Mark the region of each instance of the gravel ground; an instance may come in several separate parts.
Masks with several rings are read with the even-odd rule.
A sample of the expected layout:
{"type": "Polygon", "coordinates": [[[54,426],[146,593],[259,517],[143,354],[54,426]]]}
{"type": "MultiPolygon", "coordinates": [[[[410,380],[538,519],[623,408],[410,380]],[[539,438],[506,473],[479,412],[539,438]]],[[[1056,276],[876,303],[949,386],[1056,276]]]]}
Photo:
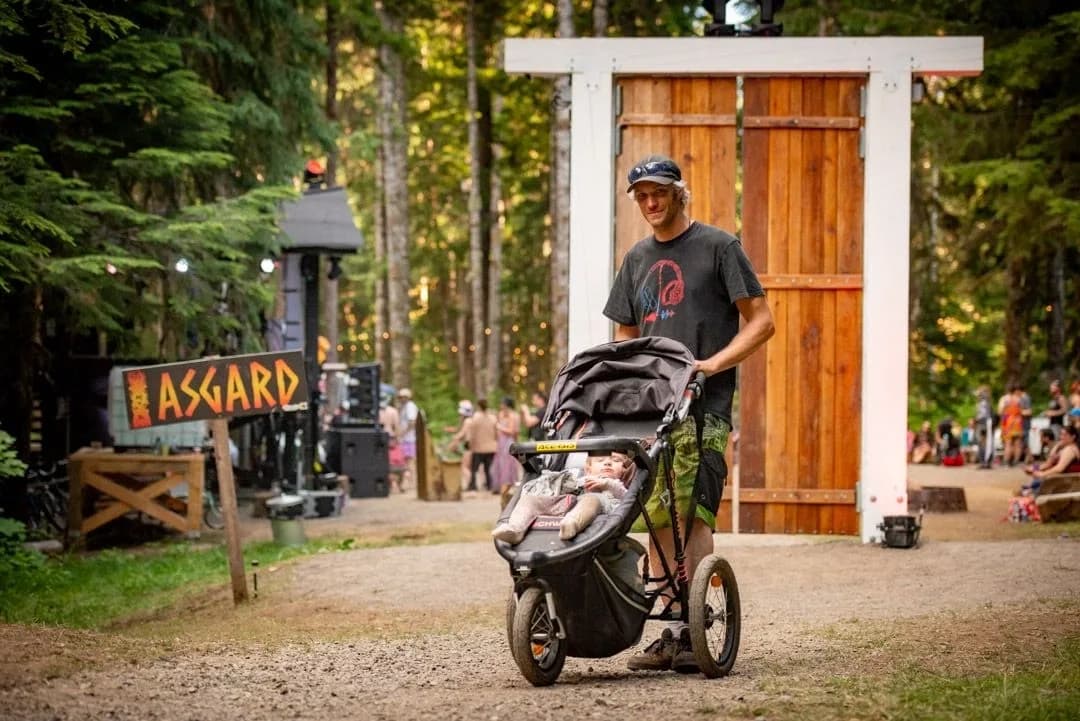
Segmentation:
{"type": "MultiPolygon", "coordinates": [[[[1064,538],[993,541],[940,541],[928,538],[912,551],[863,546],[850,539],[826,539],[717,536],[717,549],[733,563],[743,599],[742,646],[732,675],[722,679],[627,671],[628,651],[608,659],[568,659],[557,686],[536,690],[519,674],[507,647],[503,611],[510,578],[505,564],[486,541],[328,553],[262,571],[259,598],[234,610],[220,588],[167,615],[101,633],[0,625],[0,716],[14,719],[363,719],[552,719],[664,714],[702,718],[755,718],[759,709],[794,703],[808,710],[866,702],[837,695],[829,680],[854,674],[875,678],[906,664],[971,668],[1010,642],[1012,622],[1024,618],[1020,635],[1051,640],[1080,633],[1080,541],[1064,538]]],[[[346,516],[374,527],[441,522],[449,512],[458,524],[490,519],[498,502],[484,496],[455,504],[424,504],[407,499],[356,503],[346,516]]],[[[250,524],[249,533],[265,533],[264,522],[250,524]]],[[[648,626],[643,642],[658,631],[648,626]]],[[[334,533],[348,528],[341,519],[334,533]]]]}

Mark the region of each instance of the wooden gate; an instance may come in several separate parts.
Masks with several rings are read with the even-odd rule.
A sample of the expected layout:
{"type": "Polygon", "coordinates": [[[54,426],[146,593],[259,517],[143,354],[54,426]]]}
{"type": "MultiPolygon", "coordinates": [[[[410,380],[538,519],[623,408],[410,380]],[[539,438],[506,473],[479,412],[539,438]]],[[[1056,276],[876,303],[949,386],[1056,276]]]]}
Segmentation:
{"type": "MultiPolygon", "coordinates": [[[[739,431],[738,527],[740,532],[859,534],[854,492],[859,473],[861,410],[862,189],[863,171],[859,150],[861,78],[771,77],[745,79],[742,125],[742,240],[766,289],[776,322],[777,336],[741,366],[736,426],[739,431]]],[[[616,264],[634,242],[649,232],[635,205],[624,197],[626,170],[649,152],[665,153],[679,161],[691,192],[691,218],[735,230],[737,152],[735,78],[646,78],[620,79],[622,105],[618,120],[621,150],[616,161],[616,264]]],[[[730,477],[716,527],[731,531],[734,487],[730,477]]]]}

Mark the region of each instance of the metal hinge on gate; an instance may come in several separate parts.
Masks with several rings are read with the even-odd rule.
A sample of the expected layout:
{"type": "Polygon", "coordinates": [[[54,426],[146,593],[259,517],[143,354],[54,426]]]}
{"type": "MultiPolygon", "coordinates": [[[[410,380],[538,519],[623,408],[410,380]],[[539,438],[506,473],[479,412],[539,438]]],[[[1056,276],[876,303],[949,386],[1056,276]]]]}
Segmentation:
{"type": "Polygon", "coordinates": [[[867,89],[865,85],[860,86],[859,107],[859,117],[866,117],[867,97],[867,89]]]}
{"type": "Polygon", "coordinates": [[[859,127],[858,151],[858,155],[860,159],[865,159],[865,140],[866,136],[865,127],[859,127]]]}

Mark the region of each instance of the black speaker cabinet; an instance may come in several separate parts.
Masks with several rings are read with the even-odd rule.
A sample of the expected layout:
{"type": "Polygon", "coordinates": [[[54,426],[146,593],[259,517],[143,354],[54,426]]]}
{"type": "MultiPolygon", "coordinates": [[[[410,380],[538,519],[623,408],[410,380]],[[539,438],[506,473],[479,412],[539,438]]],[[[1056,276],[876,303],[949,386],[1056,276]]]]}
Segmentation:
{"type": "Polygon", "coordinates": [[[338,450],[338,471],[350,478],[350,494],[351,498],[384,497],[389,495],[389,481],[388,434],[378,427],[337,426],[330,429],[330,433],[336,437],[330,445],[338,450]]]}
{"type": "Polygon", "coordinates": [[[352,364],[348,369],[348,396],[349,400],[348,419],[350,423],[361,425],[374,425],[378,424],[380,385],[380,365],[376,363],[352,364]]]}

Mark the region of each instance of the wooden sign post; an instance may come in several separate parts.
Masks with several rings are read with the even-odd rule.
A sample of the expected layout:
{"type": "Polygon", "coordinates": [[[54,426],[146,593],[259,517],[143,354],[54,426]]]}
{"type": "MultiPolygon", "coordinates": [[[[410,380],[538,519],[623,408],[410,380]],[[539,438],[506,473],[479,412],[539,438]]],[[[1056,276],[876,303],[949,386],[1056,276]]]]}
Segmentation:
{"type": "Polygon", "coordinates": [[[228,417],[265,414],[273,410],[294,411],[307,409],[308,392],[302,355],[298,350],[218,358],[130,369],[124,371],[124,389],[129,421],[133,429],[197,420],[208,420],[211,431],[219,488],[219,497],[224,519],[234,605],[249,600],[244,571],[235,484],[229,448],[228,417]]]}
{"type": "Polygon", "coordinates": [[[224,519],[228,558],[234,604],[239,604],[249,599],[246,582],[240,535],[237,501],[228,438],[228,421],[223,418],[209,421],[213,443],[219,490],[219,498],[224,519]]]}

